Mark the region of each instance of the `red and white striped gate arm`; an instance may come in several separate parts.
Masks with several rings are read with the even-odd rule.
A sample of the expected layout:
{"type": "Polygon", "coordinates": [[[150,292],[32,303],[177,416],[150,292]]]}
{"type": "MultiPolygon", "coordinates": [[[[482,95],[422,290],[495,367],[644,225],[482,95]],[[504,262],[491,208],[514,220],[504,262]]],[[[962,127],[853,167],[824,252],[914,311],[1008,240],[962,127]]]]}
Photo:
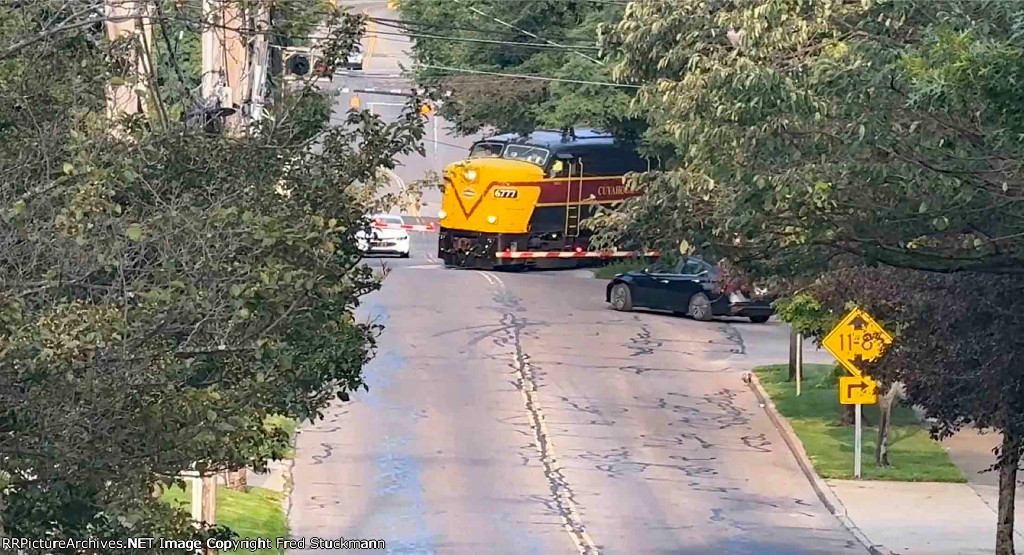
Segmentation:
{"type": "Polygon", "coordinates": [[[374,227],[378,229],[402,229],[412,231],[427,232],[438,231],[438,226],[432,222],[425,225],[401,224],[402,225],[397,224],[375,223],[374,227]]]}
{"type": "Polygon", "coordinates": [[[496,253],[496,258],[501,259],[556,258],[610,258],[647,257],[660,257],[660,252],[656,251],[649,251],[645,252],[637,251],[611,251],[589,252],[559,251],[520,251],[512,252],[506,251],[496,253]]]}

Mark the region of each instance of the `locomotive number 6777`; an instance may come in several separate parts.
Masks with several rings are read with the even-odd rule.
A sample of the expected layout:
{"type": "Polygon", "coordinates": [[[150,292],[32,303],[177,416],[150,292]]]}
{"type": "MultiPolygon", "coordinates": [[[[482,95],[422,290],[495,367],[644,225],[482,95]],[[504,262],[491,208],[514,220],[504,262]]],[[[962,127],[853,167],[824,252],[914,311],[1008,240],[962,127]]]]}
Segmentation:
{"type": "Polygon", "coordinates": [[[538,131],[526,136],[509,134],[496,136],[474,143],[467,159],[449,165],[444,172],[444,194],[440,218],[439,258],[449,266],[488,269],[501,266],[532,266],[563,267],[580,265],[596,259],[588,256],[591,233],[580,224],[596,212],[598,206],[612,207],[636,194],[625,186],[623,177],[625,173],[649,171],[651,165],[630,147],[619,143],[611,136],[590,130],[572,132],[538,131]]]}

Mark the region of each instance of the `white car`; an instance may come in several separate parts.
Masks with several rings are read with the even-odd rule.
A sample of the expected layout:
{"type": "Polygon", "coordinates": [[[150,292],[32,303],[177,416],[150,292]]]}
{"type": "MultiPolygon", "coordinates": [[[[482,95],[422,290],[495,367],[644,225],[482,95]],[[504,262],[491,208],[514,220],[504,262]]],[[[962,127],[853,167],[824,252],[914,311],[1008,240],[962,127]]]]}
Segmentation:
{"type": "Polygon", "coordinates": [[[391,215],[375,215],[369,217],[373,222],[372,235],[368,238],[364,231],[356,232],[356,238],[359,249],[368,255],[375,254],[394,254],[407,259],[410,254],[410,238],[407,231],[398,227],[404,225],[404,221],[401,216],[391,215]]]}
{"type": "Polygon", "coordinates": [[[342,69],[353,70],[363,70],[364,56],[360,46],[357,46],[355,50],[351,52],[344,62],[342,64],[342,69]]]}

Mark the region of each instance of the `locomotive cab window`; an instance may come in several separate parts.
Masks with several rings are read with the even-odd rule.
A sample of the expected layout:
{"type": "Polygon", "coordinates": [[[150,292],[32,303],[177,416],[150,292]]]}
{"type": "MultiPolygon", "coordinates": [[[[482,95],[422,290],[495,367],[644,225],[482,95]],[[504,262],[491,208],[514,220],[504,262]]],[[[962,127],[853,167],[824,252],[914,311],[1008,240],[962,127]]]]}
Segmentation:
{"type": "Polygon", "coordinates": [[[505,149],[503,157],[507,159],[523,160],[543,167],[547,162],[550,154],[549,151],[543,148],[526,145],[510,145],[505,149]]]}
{"type": "Polygon", "coordinates": [[[470,158],[492,158],[501,157],[505,144],[494,142],[481,142],[474,145],[473,146],[470,152],[470,158]]]}

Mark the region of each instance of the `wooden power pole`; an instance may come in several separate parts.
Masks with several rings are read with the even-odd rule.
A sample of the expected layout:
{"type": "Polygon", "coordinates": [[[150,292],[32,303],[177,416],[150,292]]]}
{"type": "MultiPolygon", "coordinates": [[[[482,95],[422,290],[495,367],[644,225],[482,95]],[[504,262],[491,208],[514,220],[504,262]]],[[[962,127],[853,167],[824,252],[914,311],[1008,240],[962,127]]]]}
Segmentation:
{"type": "Polygon", "coordinates": [[[108,84],[106,92],[107,116],[112,119],[127,115],[146,112],[145,97],[151,72],[149,50],[152,40],[152,26],[148,17],[149,7],[147,3],[141,0],[104,0],[107,37],[111,42],[128,39],[130,46],[125,53],[126,63],[135,69],[136,75],[126,83],[116,84],[108,84]]]}
{"type": "Polygon", "coordinates": [[[269,60],[269,43],[267,34],[270,26],[270,6],[268,0],[260,0],[249,5],[248,12],[235,0],[203,0],[202,71],[202,96],[208,100],[217,99],[222,107],[236,110],[228,119],[226,127],[229,133],[235,133],[245,123],[259,119],[263,109],[269,60]]]}

